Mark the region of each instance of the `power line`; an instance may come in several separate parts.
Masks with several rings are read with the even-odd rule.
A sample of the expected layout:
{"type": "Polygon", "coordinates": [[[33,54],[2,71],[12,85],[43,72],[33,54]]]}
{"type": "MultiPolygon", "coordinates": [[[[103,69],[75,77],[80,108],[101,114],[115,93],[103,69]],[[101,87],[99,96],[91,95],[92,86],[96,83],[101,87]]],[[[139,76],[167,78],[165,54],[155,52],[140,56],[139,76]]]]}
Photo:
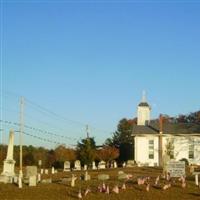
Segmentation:
{"type": "MultiPolygon", "coordinates": [[[[31,134],[27,132],[24,132],[22,133],[26,135],[40,140],[43,141],[51,143],[58,145],[63,145],[63,143],[57,142],[57,141],[44,138],[31,134]]],[[[77,145],[70,144],[70,146],[75,146],[77,145]]],[[[19,132],[21,131],[15,130],[15,132],[19,132]]]]}
{"type": "MultiPolygon", "coordinates": [[[[37,104],[30,100],[26,98],[25,99],[27,104],[38,111],[43,114],[48,114],[52,116],[58,120],[59,119],[61,119],[66,122],[79,125],[83,127],[84,128],[86,124],[87,124],[91,127],[90,128],[99,132],[109,133],[109,134],[114,131],[109,131],[99,128],[94,127],[94,126],[87,123],[80,122],[80,121],[73,120],[62,116],[42,106],[37,104]]],[[[8,94],[12,96],[18,97],[19,99],[19,97],[20,96],[15,93],[6,91],[4,91],[8,94]]]]}
{"type": "MultiPolygon", "coordinates": [[[[41,129],[26,125],[24,125],[24,127],[32,130],[35,131],[42,133],[43,133],[53,136],[64,138],[69,140],[78,141],[77,139],[70,137],[58,134],[45,130],[41,129]]],[[[10,121],[4,120],[0,120],[1,123],[10,124],[17,126],[20,126],[20,123],[10,121]]]]}

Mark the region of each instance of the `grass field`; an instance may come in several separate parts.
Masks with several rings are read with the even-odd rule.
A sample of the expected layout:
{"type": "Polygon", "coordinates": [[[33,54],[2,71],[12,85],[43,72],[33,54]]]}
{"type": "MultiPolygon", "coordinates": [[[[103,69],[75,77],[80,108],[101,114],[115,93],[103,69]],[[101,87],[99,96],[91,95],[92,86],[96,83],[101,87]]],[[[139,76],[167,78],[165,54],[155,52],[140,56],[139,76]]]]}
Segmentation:
{"type": "MultiPolygon", "coordinates": [[[[83,199],[88,200],[118,200],[156,200],[160,199],[165,200],[174,200],[172,199],[181,200],[186,199],[190,200],[195,199],[200,199],[200,189],[195,185],[193,176],[187,176],[186,180],[187,184],[186,188],[183,189],[178,181],[172,184],[172,187],[165,191],[162,188],[164,184],[165,180],[162,180],[159,186],[155,187],[154,188],[153,184],[157,175],[161,174],[161,170],[157,168],[139,168],[134,168],[112,169],[107,170],[95,171],[88,171],[91,176],[91,181],[77,180],[75,188],[71,188],[70,182],[61,182],[60,179],[66,177],[71,177],[71,172],[66,173],[60,172],[56,174],[52,175],[43,175],[42,178],[52,177],[54,183],[48,184],[39,184],[35,187],[30,187],[24,184],[22,189],[19,189],[16,185],[12,184],[0,184],[0,200],[66,200],[71,200],[78,199],[77,196],[80,189],[83,193],[87,187],[90,187],[91,191],[86,197],[83,197],[83,199]],[[133,175],[133,178],[126,182],[127,190],[120,190],[119,194],[112,193],[110,194],[101,193],[97,191],[98,185],[103,183],[99,181],[97,179],[98,174],[110,174],[110,180],[104,182],[111,188],[117,184],[121,186],[124,182],[117,179],[118,171],[122,170],[125,172],[133,175]],[[151,178],[150,184],[151,184],[150,190],[148,193],[146,190],[146,185],[138,186],[136,181],[138,176],[150,176],[151,178]]],[[[78,176],[85,173],[83,172],[73,172],[78,176]]]]}

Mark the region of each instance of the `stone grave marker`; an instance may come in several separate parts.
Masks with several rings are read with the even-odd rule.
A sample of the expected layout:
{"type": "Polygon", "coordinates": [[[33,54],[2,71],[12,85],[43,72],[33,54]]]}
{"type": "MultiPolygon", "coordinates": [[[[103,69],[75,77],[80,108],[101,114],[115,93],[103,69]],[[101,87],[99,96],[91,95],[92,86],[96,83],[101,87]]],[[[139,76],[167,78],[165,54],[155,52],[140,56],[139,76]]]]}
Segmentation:
{"type": "Polygon", "coordinates": [[[46,179],[41,180],[41,183],[48,184],[52,183],[52,179],[50,178],[46,179]]]}
{"type": "Polygon", "coordinates": [[[47,176],[48,174],[48,169],[45,169],[44,172],[47,176]]]}
{"type": "Polygon", "coordinates": [[[105,169],[106,167],[106,162],[104,161],[100,161],[98,164],[98,169],[105,169]]]}
{"type": "Polygon", "coordinates": [[[54,174],[55,174],[55,170],[53,166],[51,169],[51,173],[54,174]]]}
{"type": "Polygon", "coordinates": [[[86,171],[88,167],[86,166],[88,165],[84,165],[84,171],[86,171]]]}
{"type": "Polygon", "coordinates": [[[74,174],[72,174],[71,183],[71,187],[75,187],[75,182],[77,178],[77,176],[76,178],[74,174]]]}
{"type": "Polygon", "coordinates": [[[128,160],[127,163],[126,167],[130,167],[128,168],[133,167],[135,166],[135,161],[133,160],[128,160]]]}
{"type": "Polygon", "coordinates": [[[37,184],[36,176],[30,176],[29,179],[29,186],[36,186],[37,184]]]}
{"type": "Polygon", "coordinates": [[[25,173],[26,178],[27,177],[37,175],[37,166],[26,166],[25,173]]]}
{"type": "Polygon", "coordinates": [[[98,180],[102,180],[103,181],[111,179],[109,178],[111,177],[107,174],[99,174],[98,176],[98,180]]]}
{"type": "Polygon", "coordinates": [[[169,161],[166,166],[166,172],[171,174],[169,175],[172,177],[178,177],[185,176],[186,172],[185,174],[185,162],[183,161],[169,161]]]}
{"type": "Polygon", "coordinates": [[[44,169],[42,169],[40,171],[42,175],[44,173],[44,169]]]}
{"type": "Polygon", "coordinates": [[[117,166],[117,162],[115,161],[114,161],[113,166],[115,168],[119,167],[117,166]]]}
{"type": "Polygon", "coordinates": [[[76,160],[74,164],[74,170],[76,171],[80,171],[81,169],[81,164],[80,160],[76,160]]]}
{"type": "Polygon", "coordinates": [[[0,182],[8,183],[12,183],[12,180],[15,175],[14,169],[15,167],[15,160],[13,158],[14,139],[14,132],[12,129],[9,134],[9,139],[7,151],[7,155],[5,161],[4,159],[3,167],[3,171],[0,177],[0,182]]]}
{"type": "Polygon", "coordinates": [[[124,162],[123,161],[122,167],[125,168],[126,167],[126,163],[124,162]]]}
{"type": "Polygon", "coordinates": [[[91,179],[90,174],[89,176],[88,171],[86,171],[84,175],[84,180],[87,181],[91,179]]]}
{"type": "Polygon", "coordinates": [[[21,188],[22,188],[22,179],[19,175],[18,182],[18,187],[21,188]]]}
{"type": "Polygon", "coordinates": [[[69,161],[65,161],[64,163],[64,167],[63,171],[66,172],[70,171],[70,162],[69,161]]]}
{"type": "Polygon", "coordinates": [[[96,170],[97,168],[94,160],[92,163],[92,170],[96,170]]]}

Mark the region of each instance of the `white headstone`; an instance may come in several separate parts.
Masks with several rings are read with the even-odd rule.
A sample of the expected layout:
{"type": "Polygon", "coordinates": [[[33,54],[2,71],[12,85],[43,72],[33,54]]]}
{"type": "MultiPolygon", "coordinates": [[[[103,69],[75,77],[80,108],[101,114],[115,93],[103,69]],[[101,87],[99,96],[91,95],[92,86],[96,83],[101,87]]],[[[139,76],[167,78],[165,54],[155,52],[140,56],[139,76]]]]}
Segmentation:
{"type": "Polygon", "coordinates": [[[30,176],[29,179],[29,186],[36,186],[37,184],[36,176],[30,176]]]}
{"type": "Polygon", "coordinates": [[[124,169],[126,167],[126,163],[124,161],[122,165],[123,167],[124,169]]]}
{"type": "Polygon", "coordinates": [[[90,174],[89,176],[88,171],[86,171],[84,176],[84,180],[87,181],[91,179],[90,174]]]}
{"type": "Polygon", "coordinates": [[[41,174],[43,174],[44,173],[44,169],[41,169],[41,174]]]}
{"type": "Polygon", "coordinates": [[[25,178],[29,178],[31,176],[37,176],[37,166],[26,166],[25,174],[25,178]]]}
{"type": "Polygon", "coordinates": [[[92,163],[92,170],[96,170],[97,168],[94,161],[92,163]]]}
{"type": "Polygon", "coordinates": [[[19,175],[18,182],[18,187],[21,188],[22,188],[22,179],[19,175]]]}
{"type": "Polygon", "coordinates": [[[86,171],[88,167],[86,166],[88,165],[84,165],[84,171],[86,171]]]}
{"type": "Polygon", "coordinates": [[[116,168],[119,166],[117,166],[117,162],[115,160],[113,164],[115,169],[116,168]]]}
{"type": "Polygon", "coordinates": [[[104,161],[100,161],[98,164],[98,169],[105,169],[106,167],[106,162],[104,161]]]}
{"type": "Polygon", "coordinates": [[[74,164],[74,170],[81,170],[81,165],[80,160],[76,160],[74,164]]]}
{"type": "Polygon", "coordinates": [[[74,176],[74,174],[72,174],[71,183],[71,187],[75,187],[75,182],[77,178],[77,177],[74,176]]]}
{"type": "Polygon", "coordinates": [[[44,171],[47,176],[48,173],[48,169],[45,169],[44,171]]]}
{"type": "Polygon", "coordinates": [[[135,165],[135,161],[133,160],[128,160],[127,163],[126,167],[134,167],[135,165]]]}
{"type": "Polygon", "coordinates": [[[42,162],[42,160],[38,160],[38,164],[41,168],[42,162]]]}
{"type": "Polygon", "coordinates": [[[64,167],[63,171],[65,172],[70,171],[70,162],[69,161],[65,161],[64,163],[64,167]]]}
{"type": "Polygon", "coordinates": [[[55,171],[54,167],[52,167],[51,172],[53,175],[55,172],[55,171]]]}

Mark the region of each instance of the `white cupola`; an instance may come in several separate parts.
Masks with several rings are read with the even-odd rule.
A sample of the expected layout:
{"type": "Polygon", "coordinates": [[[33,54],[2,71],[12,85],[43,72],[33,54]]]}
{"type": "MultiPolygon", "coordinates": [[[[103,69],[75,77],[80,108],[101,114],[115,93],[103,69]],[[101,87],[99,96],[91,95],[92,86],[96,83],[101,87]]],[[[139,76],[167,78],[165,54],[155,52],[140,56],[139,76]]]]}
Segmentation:
{"type": "Polygon", "coordinates": [[[149,104],[147,103],[146,98],[146,94],[144,90],[142,97],[142,100],[138,106],[137,111],[137,125],[148,125],[150,121],[150,116],[151,108],[149,104]]]}

